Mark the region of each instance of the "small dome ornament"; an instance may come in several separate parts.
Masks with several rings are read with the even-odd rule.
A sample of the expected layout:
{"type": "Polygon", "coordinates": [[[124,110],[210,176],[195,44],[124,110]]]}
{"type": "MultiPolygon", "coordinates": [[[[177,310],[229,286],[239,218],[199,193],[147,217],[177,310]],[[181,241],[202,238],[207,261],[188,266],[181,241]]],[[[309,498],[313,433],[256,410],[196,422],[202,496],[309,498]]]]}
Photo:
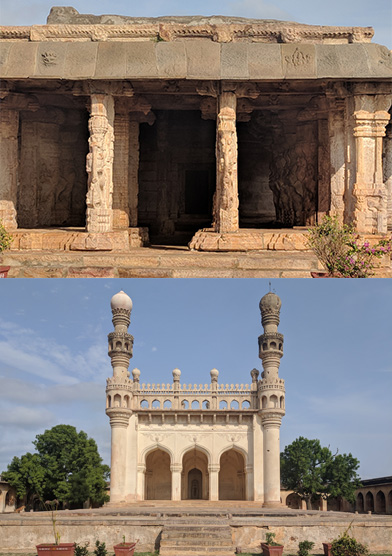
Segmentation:
{"type": "Polygon", "coordinates": [[[281,300],[276,294],[272,292],[268,292],[267,294],[263,296],[261,300],[259,305],[261,313],[274,313],[279,314],[281,307],[281,300]]]}
{"type": "Polygon", "coordinates": [[[133,306],[131,298],[123,291],[121,289],[121,291],[114,295],[111,299],[111,307],[112,311],[119,309],[122,309],[131,312],[133,306]]]}

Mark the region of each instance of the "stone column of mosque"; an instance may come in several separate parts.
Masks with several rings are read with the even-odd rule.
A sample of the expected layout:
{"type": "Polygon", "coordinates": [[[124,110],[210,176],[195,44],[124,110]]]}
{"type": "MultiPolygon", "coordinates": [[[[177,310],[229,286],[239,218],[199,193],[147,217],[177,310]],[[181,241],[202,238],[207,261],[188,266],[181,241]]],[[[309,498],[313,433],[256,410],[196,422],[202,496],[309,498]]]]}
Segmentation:
{"type": "Polygon", "coordinates": [[[133,338],[128,332],[132,307],[132,301],[125,292],[121,291],[112,297],[111,302],[114,330],[108,336],[109,347],[108,351],[113,369],[113,376],[107,379],[107,405],[106,414],[110,417],[111,433],[111,474],[110,503],[116,503],[128,499],[136,498],[136,485],[137,469],[129,470],[128,459],[131,450],[137,452],[137,445],[129,446],[129,434],[132,438],[132,431],[128,431],[129,427],[135,428],[135,423],[130,423],[132,416],[132,409],[133,383],[129,378],[130,374],[128,370],[129,361],[132,356],[133,338]],[[133,472],[135,485],[132,493],[127,490],[127,474],[133,472]]]}
{"type": "Polygon", "coordinates": [[[99,92],[90,94],[89,145],[89,151],[86,162],[86,169],[88,176],[88,189],[86,197],[87,206],[86,217],[86,228],[88,232],[108,232],[113,230],[113,213],[112,208],[113,186],[114,131],[114,99],[113,95],[99,92]]]}
{"type": "MultiPolygon", "coordinates": [[[[216,502],[219,498],[219,478],[220,462],[216,463],[211,463],[208,468],[209,474],[209,499],[216,502]]],[[[211,405],[210,409],[215,411],[219,408],[218,405],[218,399],[217,395],[218,383],[219,371],[215,368],[210,371],[211,383],[210,391],[211,393],[211,405]]]]}
{"type": "Polygon", "coordinates": [[[262,360],[263,370],[259,384],[260,411],[263,433],[264,507],[280,507],[280,432],[281,420],[285,413],[284,406],[284,396],[285,392],[283,379],[279,379],[279,372],[280,360],[283,355],[283,335],[277,332],[281,305],[281,300],[276,294],[269,292],[260,300],[260,308],[264,333],[259,338],[259,356],[262,360]]]}
{"type": "MultiPolygon", "coordinates": [[[[173,462],[170,467],[172,475],[172,488],[171,499],[177,501],[181,500],[181,482],[182,466],[182,462],[173,462]]],[[[180,383],[181,371],[177,368],[172,371],[173,381],[174,401],[173,405],[173,409],[177,411],[180,407],[179,395],[180,389],[180,383]]]]}
{"type": "MultiPolygon", "coordinates": [[[[389,111],[392,101],[392,95],[374,94],[354,94],[353,101],[352,127],[355,140],[356,160],[355,175],[352,194],[354,201],[353,219],[356,230],[361,233],[371,234],[387,232],[387,191],[383,178],[383,166],[382,162],[383,146],[383,139],[386,127],[390,119],[389,111]]],[[[373,92],[370,87],[369,93],[373,92]]]]}
{"type": "Polygon", "coordinates": [[[237,149],[236,114],[237,99],[235,92],[222,92],[218,98],[218,106],[216,140],[216,189],[214,197],[213,210],[213,227],[215,231],[221,233],[238,231],[239,225],[238,206],[239,208],[238,193],[237,160],[238,156],[237,149]]]}
{"type": "Polygon", "coordinates": [[[115,139],[114,146],[113,177],[113,229],[127,229],[129,226],[129,164],[130,122],[129,111],[126,105],[126,100],[122,99],[116,99],[115,107],[114,126],[114,135],[115,139]]]}
{"type": "Polygon", "coordinates": [[[2,170],[0,173],[0,220],[8,231],[17,229],[16,208],[17,203],[18,161],[18,136],[19,114],[18,110],[8,109],[5,108],[0,111],[0,166],[2,170]]]}

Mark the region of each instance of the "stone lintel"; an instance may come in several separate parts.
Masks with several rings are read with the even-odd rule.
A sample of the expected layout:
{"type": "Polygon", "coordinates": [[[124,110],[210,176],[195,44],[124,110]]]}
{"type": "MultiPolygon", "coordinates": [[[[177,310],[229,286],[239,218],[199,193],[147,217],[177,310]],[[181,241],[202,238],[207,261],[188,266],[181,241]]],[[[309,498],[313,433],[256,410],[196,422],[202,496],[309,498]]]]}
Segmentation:
{"type": "Polygon", "coordinates": [[[111,42],[81,42],[47,41],[33,42],[25,40],[0,40],[0,77],[7,79],[27,78],[32,79],[108,80],[149,79],[251,80],[342,79],[360,79],[385,80],[390,79],[392,71],[392,55],[387,48],[376,44],[313,44],[301,42],[288,44],[270,44],[258,42],[232,42],[221,44],[192,38],[170,42],[134,41],[118,40],[111,42]]]}

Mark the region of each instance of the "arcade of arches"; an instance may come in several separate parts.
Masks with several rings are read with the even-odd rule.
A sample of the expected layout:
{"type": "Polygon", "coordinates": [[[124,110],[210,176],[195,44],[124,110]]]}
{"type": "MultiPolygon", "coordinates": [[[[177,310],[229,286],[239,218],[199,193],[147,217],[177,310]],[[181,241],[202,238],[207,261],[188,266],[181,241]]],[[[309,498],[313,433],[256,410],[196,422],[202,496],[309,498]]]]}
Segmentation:
{"type": "MultiPolygon", "coordinates": [[[[210,500],[210,485],[211,477],[209,471],[209,462],[207,453],[195,447],[186,452],[182,457],[181,474],[181,500],[210,500]]],[[[145,500],[170,500],[172,496],[172,469],[176,470],[176,467],[171,465],[170,453],[158,448],[147,454],[145,476],[145,500]]],[[[219,475],[219,500],[246,500],[245,461],[242,453],[230,448],[221,455],[220,460],[219,470],[215,469],[219,475]]]]}

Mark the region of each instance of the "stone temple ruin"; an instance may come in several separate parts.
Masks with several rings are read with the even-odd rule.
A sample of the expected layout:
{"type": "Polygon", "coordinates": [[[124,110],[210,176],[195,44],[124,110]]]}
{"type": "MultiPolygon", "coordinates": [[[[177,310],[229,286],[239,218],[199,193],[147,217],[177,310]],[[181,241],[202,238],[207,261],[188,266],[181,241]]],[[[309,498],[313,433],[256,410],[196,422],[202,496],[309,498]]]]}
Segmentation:
{"type": "Polygon", "coordinates": [[[372,28],[312,26],[288,22],[221,17],[177,17],[145,18],[81,15],[73,8],[53,7],[46,25],[0,28],[1,136],[0,218],[13,234],[15,249],[123,250],[152,243],[187,245],[198,250],[229,250],[264,249],[281,234],[301,248],[300,232],[326,214],[337,215],[341,221],[350,222],[364,235],[382,235],[392,228],[392,166],[391,95],[392,53],[385,47],[371,43],[372,28]],[[41,229],[51,229],[51,234],[37,234],[41,229]]]}
{"type": "Polygon", "coordinates": [[[114,330],[108,337],[113,376],[107,379],[106,398],[106,413],[110,417],[111,433],[111,477],[110,502],[114,504],[144,500],[257,500],[265,507],[281,507],[279,433],[282,418],[285,414],[285,393],[284,380],[279,377],[280,360],[283,355],[283,335],[277,332],[281,303],[280,297],[273,293],[268,293],[259,301],[264,332],[259,338],[259,356],[262,360],[264,370],[259,381],[259,370],[251,370],[252,384],[218,384],[218,370],[211,370],[211,384],[190,385],[180,384],[180,369],[173,370],[173,384],[140,384],[140,371],[133,368],[131,380],[128,365],[132,355],[133,337],[127,333],[132,306],[132,300],[122,290],[111,299],[114,330]]]}

